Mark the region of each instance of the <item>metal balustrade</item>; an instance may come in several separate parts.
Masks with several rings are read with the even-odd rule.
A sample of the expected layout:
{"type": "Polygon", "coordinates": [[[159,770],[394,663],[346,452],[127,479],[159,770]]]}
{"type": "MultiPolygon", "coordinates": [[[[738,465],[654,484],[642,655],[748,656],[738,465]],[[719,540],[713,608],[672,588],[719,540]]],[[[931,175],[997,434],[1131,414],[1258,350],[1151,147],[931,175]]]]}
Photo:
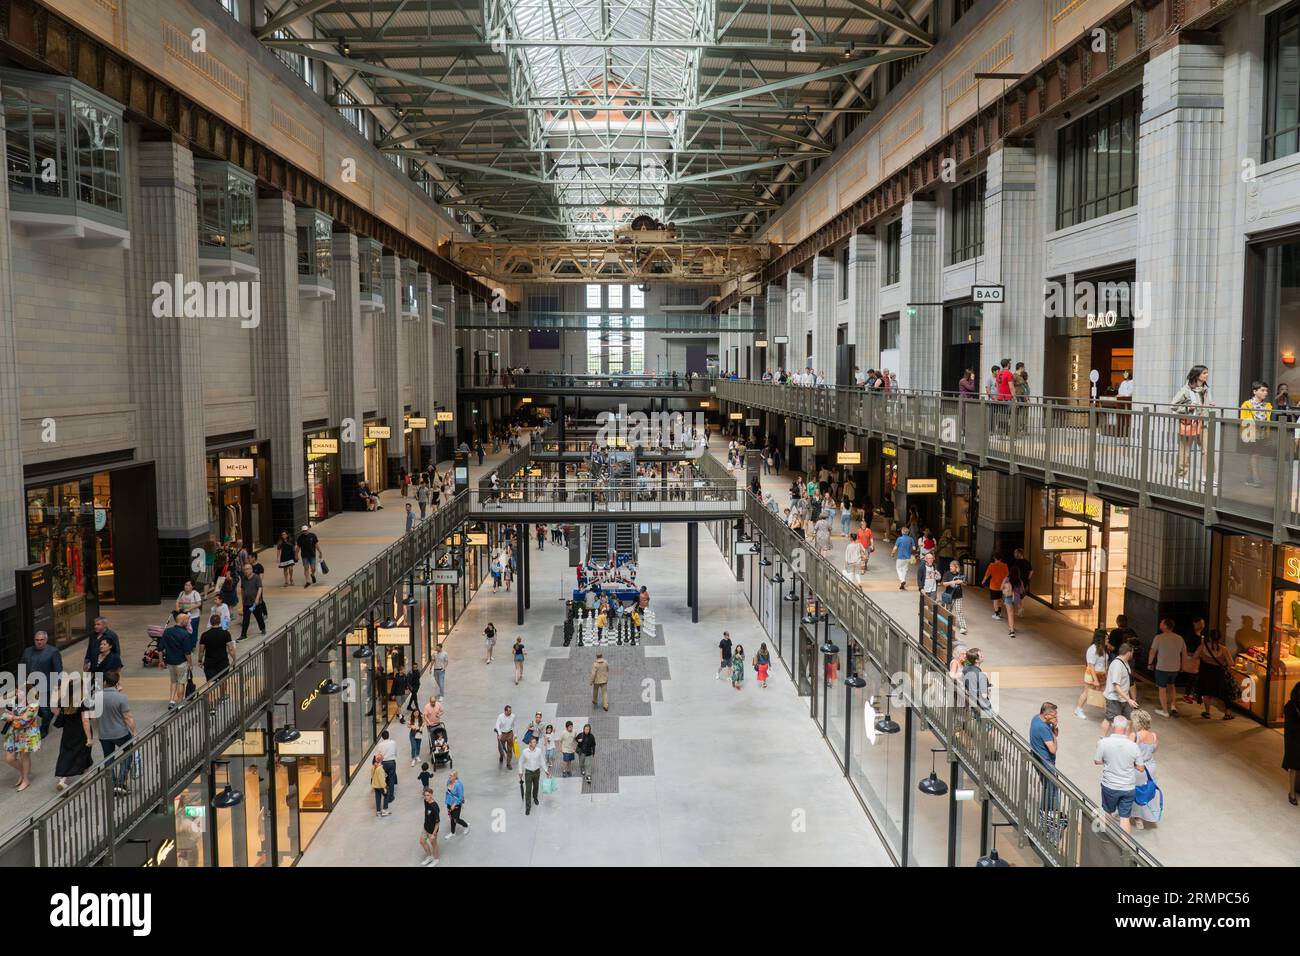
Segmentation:
{"type": "Polygon", "coordinates": [[[470,495],[462,493],[278,629],[252,650],[242,653],[235,666],[199,688],[197,695],[138,735],[133,743],[79,778],[65,793],[13,827],[0,845],[0,866],[88,866],[106,857],[111,864],[115,843],[152,809],[189,780],[234,736],[252,720],[263,717],[278,696],[292,688],[297,674],[328,648],[338,643],[367,608],[381,599],[467,519],[470,495]],[[130,763],[132,788],[125,793],[113,793],[113,772],[130,763]]]}
{"type": "Polygon", "coordinates": [[[1035,397],[1015,403],[963,398],[947,393],[801,387],[718,379],[715,390],[719,400],[882,439],[976,466],[1032,475],[1049,484],[1071,484],[1144,507],[1153,506],[1201,518],[1206,523],[1271,534],[1275,541],[1300,540],[1300,425],[1292,421],[1255,423],[1252,442],[1236,408],[1206,408],[1198,416],[1176,411],[1171,406],[1106,403],[1064,398],[1035,397]]]}
{"type": "Polygon", "coordinates": [[[531,457],[536,458],[543,456],[571,456],[584,459],[589,457],[593,444],[605,451],[628,451],[634,453],[638,461],[687,460],[700,458],[704,446],[679,443],[674,447],[643,447],[633,444],[628,448],[623,445],[597,442],[592,439],[568,439],[563,441],[557,440],[542,440],[533,442],[530,449],[531,457]]]}
{"type": "Polygon", "coordinates": [[[977,783],[994,797],[1008,818],[1050,863],[1059,866],[1160,866],[1156,859],[1112,820],[1071,781],[1046,769],[1033,755],[1027,742],[998,715],[968,698],[962,685],[951,678],[942,662],[901,627],[833,564],[751,495],[745,495],[745,515],[761,542],[774,549],[780,561],[800,577],[850,636],[859,639],[877,670],[889,681],[895,695],[912,708],[977,783]]]}
{"type": "Polygon", "coordinates": [[[548,390],[595,390],[611,392],[633,392],[655,390],[661,392],[680,392],[684,396],[696,397],[709,394],[713,381],[700,376],[635,374],[615,375],[590,374],[577,372],[548,372],[514,373],[504,371],[484,372],[462,374],[457,384],[460,390],[489,389],[512,389],[522,392],[535,392],[544,393],[548,390]]]}
{"type": "Polygon", "coordinates": [[[685,521],[698,512],[716,517],[741,513],[740,490],[733,479],[715,480],[709,478],[596,481],[582,479],[550,480],[539,477],[505,482],[496,489],[482,487],[471,493],[469,508],[472,517],[482,520],[525,519],[521,516],[534,516],[543,521],[547,515],[562,516],[577,520],[586,515],[620,514],[635,518],[642,516],[682,516],[685,521]]]}

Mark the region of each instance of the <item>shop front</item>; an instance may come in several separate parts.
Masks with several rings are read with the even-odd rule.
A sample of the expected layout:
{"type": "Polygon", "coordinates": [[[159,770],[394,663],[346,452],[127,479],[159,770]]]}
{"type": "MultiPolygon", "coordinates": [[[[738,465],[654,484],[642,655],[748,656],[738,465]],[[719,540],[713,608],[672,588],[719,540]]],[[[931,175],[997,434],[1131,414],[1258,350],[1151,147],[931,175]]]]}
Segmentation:
{"type": "Polygon", "coordinates": [[[391,429],[381,417],[377,419],[367,419],[364,428],[363,463],[363,477],[369,487],[374,491],[379,491],[388,487],[387,456],[387,449],[391,439],[391,429]]]}
{"type": "Polygon", "coordinates": [[[1131,376],[1134,363],[1134,321],[1148,308],[1135,281],[1135,267],[1131,265],[1087,274],[1058,276],[1046,284],[1045,313],[1050,321],[1042,394],[1069,397],[1081,400],[1115,401],[1126,372],[1131,376]],[[1091,374],[1096,371],[1095,391],[1091,374]]]}
{"type": "Polygon", "coordinates": [[[153,463],[109,467],[101,471],[69,476],[29,477],[25,487],[28,563],[49,565],[53,591],[54,644],[61,648],[89,634],[103,604],[152,604],[161,600],[158,573],[158,540],[153,463]]]}
{"type": "Polygon", "coordinates": [[[1127,582],[1129,509],[1077,490],[1044,488],[1030,483],[1026,488],[1025,553],[1032,570],[1028,593],[1084,627],[1113,627],[1117,616],[1124,612],[1124,595],[1127,582]]]}
{"type": "Polygon", "coordinates": [[[249,543],[256,549],[263,549],[272,543],[270,492],[270,467],[266,443],[209,449],[207,453],[207,472],[209,515],[209,555],[223,548],[238,550],[241,543],[249,543]]]}
{"type": "Polygon", "coordinates": [[[306,460],[306,478],[309,519],[317,523],[342,510],[342,486],[339,449],[339,429],[333,428],[307,432],[304,436],[304,452],[306,460]]]}
{"type": "Polygon", "coordinates": [[[878,482],[873,492],[873,498],[886,520],[887,524],[896,520],[895,504],[898,490],[898,448],[893,442],[883,441],[880,446],[878,482]]]}
{"type": "Polygon", "coordinates": [[[337,691],[345,686],[343,669],[336,646],[300,673],[295,683],[292,704],[292,725],[298,735],[292,739],[274,738],[278,760],[290,768],[288,785],[296,795],[296,809],[300,852],[306,848],[340,798],[350,775],[345,765],[346,739],[344,708],[346,695],[337,691]]]}
{"type": "Polygon", "coordinates": [[[1300,393],[1300,370],[1295,359],[1300,352],[1300,231],[1247,245],[1246,297],[1242,324],[1243,334],[1243,351],[1241,369],[1241,394],[1232,398],[1238,400],[1246,398],[1246,384],[1253,380],[1269,382],[1275,396],[1278,384],[1287,384],[1293,397],[1300,393]]]}
{"type": "Polygon", "coordinates": [[[939,490],[936,500],[939,516],[938,524],[941,530],[938,542],[940,555],[960,559],[972,553],[974,547],[977,514],[976,467],[971,464],[945,462],[938,472],[939,490]]]}
{"type": "Polygon", "coordinates": [[[1211,593],[1209,627],[1219,630],[1232,661],[1232,678],[1241,691],[1236,705],[1261,722],[1271,726],[1281,726],[1283,708],[1300,677],[1300,548],[1287,545],[1274,545],[1265,539],[1217,532],[1212,533],[1211,593]]]}

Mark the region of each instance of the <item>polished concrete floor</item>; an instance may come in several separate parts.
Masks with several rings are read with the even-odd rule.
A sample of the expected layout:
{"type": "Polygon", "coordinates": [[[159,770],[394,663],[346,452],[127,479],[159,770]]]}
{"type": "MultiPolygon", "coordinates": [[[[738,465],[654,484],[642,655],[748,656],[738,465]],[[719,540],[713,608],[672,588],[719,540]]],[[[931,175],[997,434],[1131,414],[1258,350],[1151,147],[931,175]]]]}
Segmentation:
{"type": "MultiPolygon", "coordinates": [[[[558,790],[525,816],[516,772],[499,768],[492,725],[507,702],[519,717],[519,735],[535,711],[558,727],[570,719],[579,727],[592,716],[587,680],[594,648],[564,647],[557,636],[564,590],[574,579],[564,549],[530,552],[534,577],[526,625],[515,627],[515,593],[481,591],[448,639],[446,718],[454,761],[466,789],[464,816],[472,831],[449,840],[443,818],[442,866],[507,865],[727,866],[734,865],[890,865],[889,858],[786,674],[775,666],[767,689],[757,686],[751,669],[741,692],[716,677],[717,644],[724,629],[752,655],[764,635],[708,534],[700,530],[700,622],[692,625],[686,605],[686,526],[665,524],[662,548],[643,549],[637,583],[648,585],[660,631],[637,647],[602,648],[611,665],[611,709],[592,720],[597,736],[597,770],[591,787],[576,777],[558,780],[558,790]],[[508,649],[518,633],[528,649],[523,681],[516,687],[508,649]],[[499,630],[496,662],[485,665],[482,629],[491,620],[499,630]]],[[[423,814],[416,768],[410,768],[405,729],[394,724],[400,738],[399,782],[392,816],[377,819],[367,779],[358,776],[314,839],[299,865],[416,865],[423,857],[417,842],[423,814]]],[[[431,784],[441,802],[447,774],[438,773],[431,784]]]]}

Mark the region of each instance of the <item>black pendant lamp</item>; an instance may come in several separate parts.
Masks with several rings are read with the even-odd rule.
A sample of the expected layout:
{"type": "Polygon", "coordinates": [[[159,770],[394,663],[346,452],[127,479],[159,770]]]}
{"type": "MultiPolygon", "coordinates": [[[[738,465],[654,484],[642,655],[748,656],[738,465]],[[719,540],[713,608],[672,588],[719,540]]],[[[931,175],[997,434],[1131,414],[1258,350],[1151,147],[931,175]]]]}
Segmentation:
{"type": "Polygon", "coordinates": [[[231,785],[227,783],[222,791],[215,796],[212,802],[213,807],[217,809],[230,809],[239,805],[244,801],[244,792],[233,789],[231,785]]]}
{"type": "Polygon", "coordinates": [[[948,791],[948,785],[937,776],[936,765],[936,754],[942,750],[932,749],[932,768],[929,776],[918,784],[918,789],[923,793],[934,796],[944,796],[948,791]]]}
{"type": "Polygon", "coordinates": [[[993,823],[991,829],[991,846],[988,854],[979,858],[975,865],[978,868],[991,867],[1011,867],[1010,863],[1000,857],[996,848],[996,837],[998,826],[1005,826],[1010,824],[1001,824],[993,823]]]}

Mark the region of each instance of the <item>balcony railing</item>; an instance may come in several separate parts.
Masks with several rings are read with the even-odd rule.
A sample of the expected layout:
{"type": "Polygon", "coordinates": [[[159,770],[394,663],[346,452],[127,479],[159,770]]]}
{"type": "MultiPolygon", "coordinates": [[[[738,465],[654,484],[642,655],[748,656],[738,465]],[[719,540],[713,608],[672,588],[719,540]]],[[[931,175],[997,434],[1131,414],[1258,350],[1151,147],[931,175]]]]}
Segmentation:
{"type": "Polygon", "coordinates": [[[560,481],[535,477],[504,482],[496,489],[481,487],[471,493],[470,510],[475,517],[491,519],[508,516],[512,513],[570,515],[583,513],[621,515],[701,513],[717,516],[738,513],[743,507],[738,486],[734,481],[703,478],[663,481],[655,479],[620,481],[598,481],[575,479],[560,481]]]}
{"type": "Polygon", "coordinates": [[[717,335],[719,331],[763,333],[765,326],[765,319],[755,320],[752,315],[727,317],[701,313],[631,314],[627,313],[605,314],[589,312],[532,312],[527,314],[487,311],[472,312],[468,310],[457,319],[458,329],[487,329],[521,331],[556,331],[585,332],[621,328],[624,332],[637,331],[717,335]],[[644,324],[630,325],[629,319],[644,319],[644,324]],[[610,319],[621,324],[611,326],[610,319]]]}
{"type": "Polygon", "coordinates": [[[1065,481],[1096,490],[1124,494],[1145,508],[1155,502],[1169,509],[1202,516],[1206,524],[1235,524],[1245,529],[1270,530],[1275,540],[1300,539],[1300,498],[1298,491],[1300,425],[1293,421],[1267,421],[1243,430],[1238,408],[1204,408],[1198,415],[1166,405],[1105,403],[1065,398],[1036,398],[1015,402],[962,398],[950,393],[795,387],[755,382],[717,380],[717,398],[745,407],[771,410],[798,420],[831,425],[849,433],[875,436],[982,467],[991,465],[1016,473],[1029,470],[1048,484],[1065,481]]]}
{"type": "Polygon", "coordinates": [[[968,699],[962,685],[950,678],[947,668],[832,564],[751,495],[745,495],[745,512],[761,543],[776,550],[780,562],[797,573],[848,634],[859,641],[880,673],[890,680],[891,691],[922,719],[975,780],[993,796],[1022,834],[1055,866],[1159,866],[1158,861],[1112,820],[1072,782],[1046,768],[1031,752],[1028,743],[991,709],[968,699]]]}
{"type": "Polygon", "coordinates": [[[195,776],[201,765],[253,720],[265,715],[281,693],[292,688],[297,674],[329,647],[339,642],[371,605],[380,600],[466,519],[469,495],[460,495],[334,587],[327,594],[285,624],[254,649],[240,655],[238,663],[137,737],[134,743],[82,776],[61,796],[16,825],[0,847],[0,866],[87,866],[112,853],[117,842],[156,805],[195,776]],[[119,760],[133,763],[130,791],[115,794],[112,773],[119,760]]]}
{"type": "Polygon", "coordinates": [[[511,388],[522,392],[552,389],[602,389],[611,390],[656,389],[702,394],[708,394],[712,381],[701,376],[635,374],[615,375],[601,375],[572,372],[513,373],[499,371],[463,374],[458,383],[460,388],[511,388]]]}

